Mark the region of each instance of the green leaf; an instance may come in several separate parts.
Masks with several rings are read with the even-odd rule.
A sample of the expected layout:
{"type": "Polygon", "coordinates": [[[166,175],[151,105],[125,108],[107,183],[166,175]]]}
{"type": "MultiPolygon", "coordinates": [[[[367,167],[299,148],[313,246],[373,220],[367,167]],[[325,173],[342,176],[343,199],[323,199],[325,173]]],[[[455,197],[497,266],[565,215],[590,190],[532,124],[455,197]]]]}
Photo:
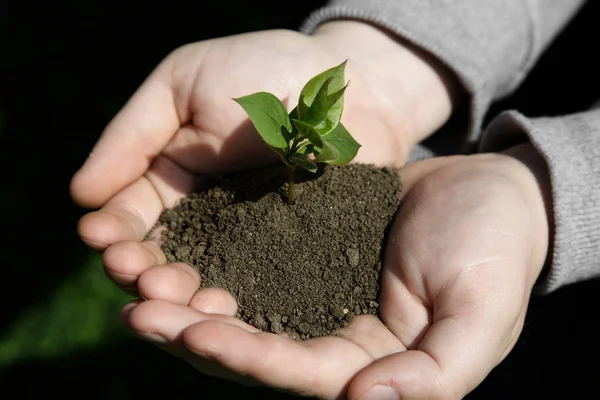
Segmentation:
{"type": "Polygon", "coordinates": [[[292,119],[292,123],[301,134],[307,139],[316,147],[320,149],[323,147],[322,139],[320,134],[314,127],[303,121],[296,119],[292,119]]]}
{"type": "MultiPolygon", "coordinates": [[[[322,85],[318,90],[315,96],[310,105],[307,104],[306,112],[303,114],[302,120],[313,125],[316,125],[325,119],[328,109],[320,105],[324,104],[328,96],[329,85],[330,85],[334,78],[335,77],[329,77],[324,81],[322,85]]],[[[303,97],[301,93],[301,97],[304,101],[304,95],[303,97]]]]}
{"type": "MultiPolygon", "coordinates": [[[[340,90],[345,87],[345,82],[344,73],[347,60],[344,61],[344,62],[317,75],[311,79],[309,81],[304,87],[301,92],[298,107],[298,115],[299,119],[304,120],[308,114],[311,106],[315,100],[320,90],[329,79],[332,78],[326,88],[328,94],[332,94],[340,90]]],[[[330,108],[333,118],[336,114],[340,114],[337,119],[339,121],[343,108],[343,98],[340,96],[339,102],[335,102],[335,107],[330,108]]]]}
{"type": "Polygon", "coordinates": [[[257,92],[257,93],[234,99],[239,104],[243,107],[260,135],[263,139],[270,147],[282,149],[288,147],[291,135],[292,125],[286,109],[279,99],[271,93],[263,92],[257,92]]]}
{"type": "Polygon", "coordinates": [[[338,151],[333,147],[332,147],[326,143],[322,149],[321,150],[315,157],[315,162],[319,162],[332,163],[332,161],[335,161],[338,157],[338,151]]]}
{"type": "Polygon", "coordinates": [[[308,160],[303,156],[295,155],[293,155],[289,157],[289,161],[312,173],[316,173],[318,168],[317,165],[312,162],[308,160]]]}
{"type": "Polygon", "coordinates": [[[322,86],[310,107],[303,121],[313,126],[316,130],[322,134],[326,133],[333,129],[340,121],[343,110],[343,95],[347,87],[347,85],[335,92],[328,94],[328,88],[333,79],[334,78],[329,78],[322,86]]]}
{"type": "Polygon", "coordinates": [[[336,165],[344,165],[351,161],[356,155],[361,145],[355,140],[340,122],[334,129],[321,137],[323,141],[323,149],[315,158],[315,162],[324,162],[336,165]]]}

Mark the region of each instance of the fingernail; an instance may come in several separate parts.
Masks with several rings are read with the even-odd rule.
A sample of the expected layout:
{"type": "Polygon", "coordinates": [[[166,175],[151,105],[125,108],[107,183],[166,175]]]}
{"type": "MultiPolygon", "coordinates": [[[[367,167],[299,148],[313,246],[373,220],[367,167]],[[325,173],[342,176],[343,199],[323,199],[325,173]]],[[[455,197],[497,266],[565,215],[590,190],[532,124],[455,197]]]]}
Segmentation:
{"type": "Polygon", "coordinates": [[[395,390],[392,387],[383,385],[378,385],[373,387],[362,396],[361,396],[360,400],[399,400],[399,396],[395,390]]]}
{"type": "Polygon", "coordinates": [[[142,332],[137,335],[144,339],[152,342],[156,344],[160,344],[162,345],[167,344],[167,340],[163,337],[158,334],[150,332],[142,332]]]}
{"type": "Polygon", "coordinates": [[[127,304],[122,308],[121,312],[128,312],[130,311],[140,303],[140,301],[139,300],[135,300],[127,304]]]}
{"type": "Polygon", "coordinates": [[[140,303],[136,300],[125,305],[121,310],[120,315],[119,313],[119,318],[122,324],[126,326],[128,325],[129,315],[130,315],[132,310],[140,303]]]}

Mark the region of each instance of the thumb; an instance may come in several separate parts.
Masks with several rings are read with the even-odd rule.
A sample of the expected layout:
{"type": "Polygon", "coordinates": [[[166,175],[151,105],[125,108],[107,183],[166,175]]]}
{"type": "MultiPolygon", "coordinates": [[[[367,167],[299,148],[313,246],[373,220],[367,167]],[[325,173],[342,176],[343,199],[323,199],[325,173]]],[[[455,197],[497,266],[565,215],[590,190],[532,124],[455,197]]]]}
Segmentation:
{"type": "Polygon", "coordinates": [[[449,381],[441,367],[433,357],[421,350],[409,350],[404,352],[393,354],[378,360],[360,372],[352,382],[348,390],[348,399],[371,400],[415,399],[425,398],[430,399],[459,399],[463,397],[458,395],[456,384],[449,381]]]}
{"type": "Polygon", "coordinates": [[[511,290],[502,289],[501,279],[494,275],[500,271],[491,272],[486,268],[483,273],[464,273],[470,277],[458,279],[441,292],[433,305],[431,325],[423,338],[415,349],[392,354],[378,360],[363,369],[348,386],[348,398],[364,400],[375,399],[461,399],[481,383],[492,369],[505,357],[515,344],[523,325],[525,312],[524,299],[511,290]]]}

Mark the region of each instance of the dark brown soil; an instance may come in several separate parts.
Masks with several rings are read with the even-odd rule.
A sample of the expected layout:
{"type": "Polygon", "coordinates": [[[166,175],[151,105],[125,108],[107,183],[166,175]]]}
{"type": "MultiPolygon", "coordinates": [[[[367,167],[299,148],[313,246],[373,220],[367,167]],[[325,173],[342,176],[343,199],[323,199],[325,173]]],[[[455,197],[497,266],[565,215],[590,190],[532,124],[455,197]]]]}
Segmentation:
{"type": "Polygon", "coordinates": [[[399,204],[401,188],[399,176],[394,170],[358,164],[341,167],[326,165],[315,175],[298,171],[295,189],[295,205],[287,205],[287,167],[281,166],[230,175],[210,182],[207,190],[182,199],[179,205],[163,213],[156,226],[165,226],[163,249],[169,262],[182,261],[198,269],[202,277],[202,287],[221,287],[230,292],[240,305],[237,317],[264,331],[286,333],[295,340],[328,335],[347,324],[356,314],[377,314],[377,298],[385,235],[399,204]]]}

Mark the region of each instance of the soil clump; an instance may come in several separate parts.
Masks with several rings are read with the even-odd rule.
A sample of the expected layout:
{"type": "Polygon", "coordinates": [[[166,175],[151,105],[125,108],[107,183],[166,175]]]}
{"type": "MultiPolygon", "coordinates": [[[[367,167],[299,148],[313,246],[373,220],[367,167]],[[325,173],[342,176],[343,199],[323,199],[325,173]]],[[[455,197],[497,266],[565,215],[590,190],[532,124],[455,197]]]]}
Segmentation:
{"type": "Polygon", "coordinates": [[[202,278],[201,287],[219,287],[228,291],[237,299],[239,306],[237,317],[264,331],[287,334],[295,340],[330,335],[360,314],[377,314],[379,281],[386,234],[399,205],[401,189],[400,178],[395,170],[362,164],[351,164],[344,166],[322,165],[316,175],[297,170],[294,205],[287,205],[287,169],[284,165],[232,174],[209,180],[206,190],[188,195],[175,208],[164,211],[155,227],[164,226],[162,248],[169,262],[185,262],[198,270],[202,278]]]}

